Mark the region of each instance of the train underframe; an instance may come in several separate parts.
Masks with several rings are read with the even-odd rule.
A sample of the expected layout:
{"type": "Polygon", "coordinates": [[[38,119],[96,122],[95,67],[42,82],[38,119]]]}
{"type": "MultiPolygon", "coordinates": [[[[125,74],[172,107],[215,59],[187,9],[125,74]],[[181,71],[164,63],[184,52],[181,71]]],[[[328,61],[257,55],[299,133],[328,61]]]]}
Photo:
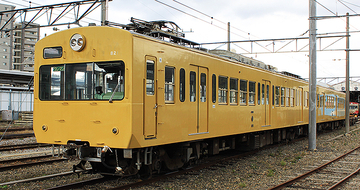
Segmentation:
{"type": "MultiPolygon", "coordinates": [[[[235,149],[245,151],[256,149],[268,145],[282,142],[283,141],[290,141],[298,137],[308,135],[308,125],[298,126],[252,133],[228,136],[173,144],[135,149],[118,149],[107,147],[89,147],[87,142],[68,142],[67,155],[80,157],[81,161],[78,165],[74,165],[74,170],[79,169],[85,170],[86,161],[90,163],[92,167],[92,172],[96,173],[100,173],[104,175],[127,176],[132,176],[136,175],[142,179],[151,178],[152,174],[164,171],[172,171],[198,162],[203,157],[210,155],[215,155],[224,150],[235,149]]],[[[334,129],[344,125],[344,120],[336,121],[317,124],[317,130],[334,129]]]]}

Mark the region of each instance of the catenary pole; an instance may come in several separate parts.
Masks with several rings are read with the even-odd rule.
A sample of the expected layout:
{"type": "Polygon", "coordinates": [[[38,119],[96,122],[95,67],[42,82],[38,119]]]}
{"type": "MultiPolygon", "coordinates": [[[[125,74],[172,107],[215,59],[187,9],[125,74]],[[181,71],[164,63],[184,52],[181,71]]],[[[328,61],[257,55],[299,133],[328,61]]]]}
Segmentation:
{"type": "Polygon", "coordinates": [[[316,150],[316,18],[315,20],[316,14],[316,4],[315,0],[309,0],[309,48],[310,46],[309,53],[309,90],[310,94],[309,103],[309,150],[316,150]]]}
{"type": "Polygon", "coordinates": [[[108,20],[108,0],[103,0],[101,3],[101,25],[104,26],[106,25],[106,21],[108,20]]]}
{"type": "Polygon", "coordinates": [[[228,22],[228,37],[227,50],[230,51],[230,22],[228,22]]]}
{"type": "Polygon", "coordinates": [[[346,133],[349,133],[350,124],[349,123],[349,101],[350,97],[349,92],[349,52],[350,54],[349,49],[349,13],[347,13],[346,22],[346,86],[346,90],[345,107],[345,127],[346,133]]]}

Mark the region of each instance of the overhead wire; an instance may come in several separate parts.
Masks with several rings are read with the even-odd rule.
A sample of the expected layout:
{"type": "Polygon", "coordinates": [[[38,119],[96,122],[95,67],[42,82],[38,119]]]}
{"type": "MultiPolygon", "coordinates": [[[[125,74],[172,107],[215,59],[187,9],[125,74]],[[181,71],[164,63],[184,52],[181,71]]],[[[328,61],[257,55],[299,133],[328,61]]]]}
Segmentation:
{"type": "MultiPolygon", "coordinates": [[[[187,15],[197,19],[203,22],[207,23],[216,27],[222,30],[228,31],[226,30],[228,29],[225,29],[222,27],[216,25],[212,23],[198,17],[194,15],[188,13],[184,11],[174,7],[158,0],[154,0],[157,2],[173,9],[187,15]]],[[[247,39],[247,38],[243,36],[236,33],[230,31],[230,33],[231,33],[238,36],[243,37],[241,38],[247,39]]]]}

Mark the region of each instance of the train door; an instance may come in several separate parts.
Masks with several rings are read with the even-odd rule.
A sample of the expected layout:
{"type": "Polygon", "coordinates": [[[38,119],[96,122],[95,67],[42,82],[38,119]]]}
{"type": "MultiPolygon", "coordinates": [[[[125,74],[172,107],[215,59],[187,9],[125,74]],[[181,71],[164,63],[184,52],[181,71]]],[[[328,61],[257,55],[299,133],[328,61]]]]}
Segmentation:
{"type": "Polygon", "coordinates": [[[264,111],[265,115],[264,116],[264,120],[263,127],[266,127],[271,125],[271,120],[270,122],[271,114],[270,97],[270,88],[271,84],[270,81],[264,80],[263,81],[261,85],[261,103],[263,106],[264,111]]]}
{"type": "Polygon", "coordinates": [[[325,95],[326,94],[322,93],[320,95],[319,105],[320,103],[319,108],[320,116],[319,120],[322,121],[324,120],[324,101],[325,95]]]}
{"type": "Polygon", "coordinates": [[[157,112],[158,108],[157,101],[157,92],[156,88],[157,84],[157,80],[156,69],[157,66],[155,57],[147,56],[146,57],[145,68],[144,91],[144,96],[143,119],[144,123],[143,128],[144,137],[147,138],[156,138],[157,120],[157,112]]]}
{"type": "Polygon", "coordinates": [[[304,122],[303,121],[303,112],[304,108],[303,105],[304,107],[303,96],[303,88],[300,87],[298,90],[299,106],[299,119],[298,123],[304,122]]]}
{"type": "Polygon", "coordinates": [[[193,124],[189,126],[189,134],[195,134],[208,132],[208,87],[208,69],[206,68],[195,66],[190,66],[190,103],[190,108],[189,112],[193,116],[191,116],[190,120],[193,124]]]}

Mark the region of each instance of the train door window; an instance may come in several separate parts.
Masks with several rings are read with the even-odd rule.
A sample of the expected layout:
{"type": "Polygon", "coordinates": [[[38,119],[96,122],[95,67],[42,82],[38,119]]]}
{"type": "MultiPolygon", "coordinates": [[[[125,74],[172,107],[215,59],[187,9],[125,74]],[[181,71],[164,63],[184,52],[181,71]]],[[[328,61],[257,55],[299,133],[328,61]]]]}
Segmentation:
{"type": "Polygon", "coordinates": [[[212,102],[215,103],[216,101],[216,76],[214,73],[212,76],[212,102]]]}
{"type": "Polygon", "coordinates": [[[255,85],[255,82],[249,81],[249,105],[255,105],[255,87],[256,89],[255,85]]]}
{"type": "Polygon", "coordinates": [[[219,99],[219,103],[227,103],[227,99],[228,83],[228,77],[220,76],[219,77],[219,86],[218,84],[219,88],[218,93],[219,99]]]}
{"type": "Polygon", "coordinates": [[[281,87],[277,86],[275,88],[275,106],[279,106],[280,100],[280,88],[281,87]]]}
{"type": "Polygon", "coordinates": [[[266,105],[269,105],[270,102],[269,101],[270,88],[269,85],[266,85],[266,105]]]}
{"type": "Polygon", "coordinates": [[[275,105],[275,90],[274,92],[275,88],[273,84],[272,89],[272,105],[275,105]]]}
{"type": "Polygon", "coordinates": [[[290,89],[290,106],[293,107],[294,107],[294,89],[290,89]]]}
{"type": "Polygon", "coordinates": [[[200,101],[202,102],[206,102],[206,75],[205,73],[201,73],[200,78],[200,101]]]}
{"type": "Polygon", "coordinates": [[[265,84],[262,84],[262,92],[261,90],[262,94],[262,98],[261,101],[262,99],[261,104],[264,105],[265,103],[265,84]]]}
{"type": "Polygon", "coordinates": [[[154,61],[150,60],[147,60],[147,64],[146,79],[146,91],[147,95],[154,95],[154,61]]]}
{"type": "Polygon", "coordinates": [[[319,94],[315,95],[317,96],[316,100],[317,98],[317,104],[316,105],[318,109],[319,107],[320,98],[319,94]]]}
{"type": "Polygon", "coordinates": [[[260,105],[261,93],[261,86],[259,82],[258,85],[258,94],[257,92],[258,100],[258,105],[260,105]]]}
{"type": "Polygon", "coordinates": [[[232,78],[230,78],[230,104],[237,104],[238,100],[238,79],[232,78]]]}
{"type": "Polygon", "coordinates": [[[179,83],[179,98],[181,102],[184,102],[185,100],[185,70],[182,68],[180,69],[179,80],[180,78],[179,83]]]}
{"type": "Polygon", "coordinates": [[[174,67],[170,67],[166,66],[165,69],[165,103],[174,103],[174,84],[175,86],[174,77],[174,72],[175,68],[174,67]]]}
{"type": "Polygon", "coordinates": [[[190,100],[191,102],[195,102],[196,100],[196,73],[194,71],[190,71],[190,100]]]}
{"type": "Polygon", "coordinates": [[[285,106],[285,88],[283,87],[281,87],[281,106],[285,106]]]}
{"type": "Polygon", "coordinates": [[[245,80],[240,80],[240,104],[242,105],[246,105],[247,103],[247,81],[245,80]]]}

